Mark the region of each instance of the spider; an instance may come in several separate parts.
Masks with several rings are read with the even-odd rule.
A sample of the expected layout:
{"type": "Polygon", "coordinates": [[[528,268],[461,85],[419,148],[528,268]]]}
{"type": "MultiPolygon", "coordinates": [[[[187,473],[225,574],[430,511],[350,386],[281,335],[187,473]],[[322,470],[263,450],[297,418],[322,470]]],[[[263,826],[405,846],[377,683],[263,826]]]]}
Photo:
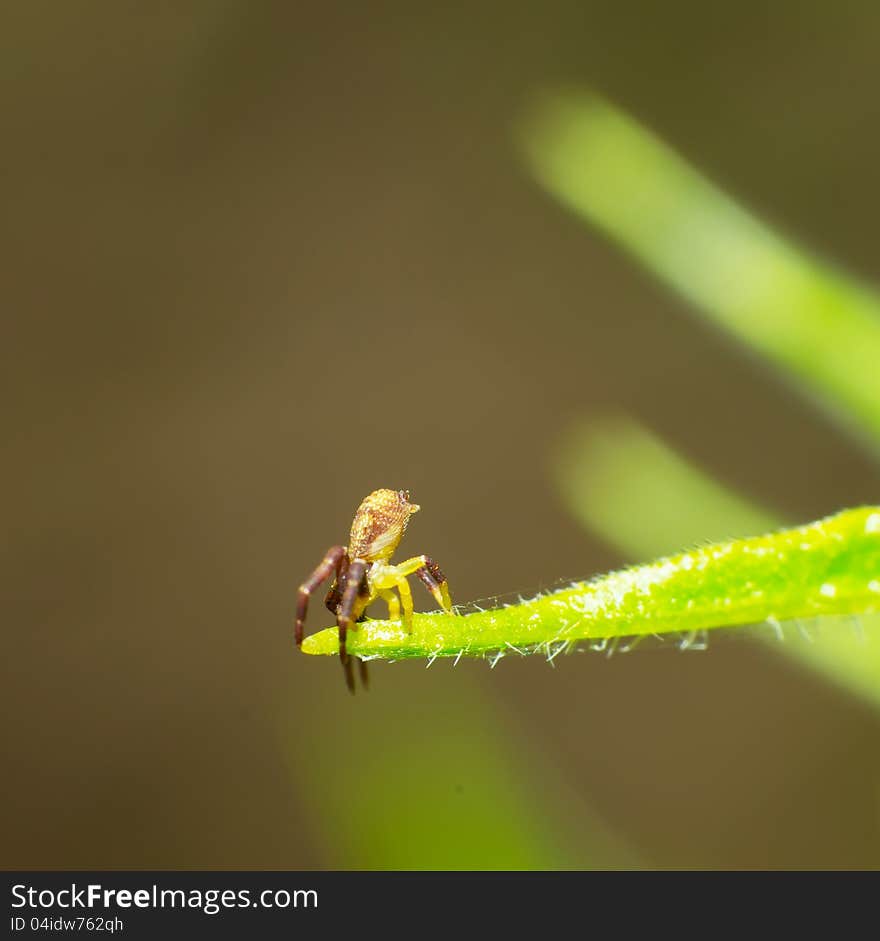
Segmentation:
{"type": "Polygon", "coordinates": [[[416,574],[443,610],[452,614],[452,605],[446,578],[435,561],[422,554],[395,565],[389,561],[405,532],[410,517],[421,508],[411,502],[408,490],[379,489],[368,495],[360,504],[353,520],[348,547],[340,545],[331,547],[320,564],[299,588],[296,614],[295,639],[297,646],[301,646],[309,599],[313,592],[335,572],[335,576],[325,599],[326,606],[336,617],[339,635],[339,651],[347,687],[353,694],[355,687],[352,660],[357,660],[362,684],[366,689],[368,680],[366,663],[358,658],[349,656],[346,650],[346,633],[365,618],[365,608],[378,597],[387,603],[391,620],[400,620],[402,605],[403,625],[409,633],[412,628],[413,604],[407,576],[416,574]]]}

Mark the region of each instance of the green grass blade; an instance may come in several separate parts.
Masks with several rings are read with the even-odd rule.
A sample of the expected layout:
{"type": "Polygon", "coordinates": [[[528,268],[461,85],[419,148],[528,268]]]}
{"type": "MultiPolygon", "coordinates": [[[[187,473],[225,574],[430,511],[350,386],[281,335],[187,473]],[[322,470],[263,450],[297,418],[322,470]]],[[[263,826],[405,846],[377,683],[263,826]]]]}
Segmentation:
{"type": "MultiPolygon", "coordinates": [[[[777,516],[734,495],[647,430],[629,419],[577,424],[568,432],[554,462],[553,474],[564,503],[587,529],[598,533],[625,557],[639,558],[704,538],[714,539],[781,524],[777,516]]],[[[808,632],[786,631],[786,643],[777,644],[770,633],[765,637],[779,653],[799,660],[875,705],[880,705],[880,617],[863,616],[839,622],[826,621],[811,626],[808,632]]],[[[880,579],[880,570],[874,569],[872,579],[880,579]]]]}
{"type": "Polygon", "coordinates": [[[689,545],[738,538],[783,527],[785,520],[739,496],[669,448],[664,442],[636,422],[622,416],[577,423],[567,430],[552,460],[551,474],[567,509],[586,529],[601,536],[606,543],[620,549],[623,557],[635,560],[658,557],[689,545]]]}
{"type": "MultiPolygon", "coordinates": [[[[862,614],[880,611],[880,506],[849,510],[812,524],[767,535],[714,544],[584,582],[508,606],[458,615],[439,613],[415,615],[412,633],[405,632],[398,621],[367,620],[349,635],[349,652],[365,658],[453,657],[511,653],[551,653],[578,641],[650,634],[678,633],[757,623],[771,618],[780,621],[828,615],[862,614]]],[[[339,651],[335,627],[308,637],[301,648],[308,654],[331,655],[339,651]]]]}
{"type": "Polygon", "coordinates": [[[520,139],[535,177],[566,206],[607,234],[712,321],[780,367],[810,395],[817,395],[827,410],[877,448],[880,437],[880,299],[870,289],[806,253],[752,216],[640,124],[597,95],[558,93],[539,102],[522,121],[520,139]]]}

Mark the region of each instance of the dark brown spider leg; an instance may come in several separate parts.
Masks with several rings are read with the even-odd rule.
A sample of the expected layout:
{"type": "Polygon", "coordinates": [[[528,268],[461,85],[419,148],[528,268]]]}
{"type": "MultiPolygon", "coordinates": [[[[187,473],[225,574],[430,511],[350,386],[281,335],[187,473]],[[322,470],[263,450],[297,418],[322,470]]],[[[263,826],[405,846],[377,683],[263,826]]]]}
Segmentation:
{"type": "Polygon", "coordinates": [[[304,633],[304,624],[307,613],[309,598],[312,592],[336,570],[338,572],[342,560],[346,558],[347,550],[345,546],[333,546],[327,552],[321,563],[299,589],[296,612],[295,639],[297,646],[301,646],[304,633]]]}
{"type": "Polygon", "coordinates": [[[341,660],[346,686],[351,694],[355,694],[355,679],[353,669],[353,660],[358,659],[353,657],[347,657],[341,660]]]}
{"type": "Polygon", "coordinates": [[[426,587],[443,610],[450,612],[452,608],[451,599],[446,578],[439,566],[434,560],[426,556],[422,556],[423,564],[415,573],[426,587]]]}
{"type": "Polygon", "coordinates": [[[339,608],[345,583],[345,579],[349,563],[347,555],[341,559],[336,571],[336,576],[331,585],[325,598],[325,604],[329,611],[335,616],[339,608]]]}
{"type": "Polygon", "coordinates": [[[346,576],[346,583],[337,614],[337,622],[339,637],[339,645],[340,659],[345,663],[348,657],[346,649],[346,639],[347,631],[352,622],[356,602],[361,591],[368,563],[360,559],[356,559],[350,562],[346,576]]]}
{"type": "Polygon", "coordinates": [[[349,655],[342,664],[346,685],[350,692],[354,695],[356,685],[354,671],[354,663],[357,663],[362,686],[365,691],[369,689],[367,663],[357,656],[349,655]]]}

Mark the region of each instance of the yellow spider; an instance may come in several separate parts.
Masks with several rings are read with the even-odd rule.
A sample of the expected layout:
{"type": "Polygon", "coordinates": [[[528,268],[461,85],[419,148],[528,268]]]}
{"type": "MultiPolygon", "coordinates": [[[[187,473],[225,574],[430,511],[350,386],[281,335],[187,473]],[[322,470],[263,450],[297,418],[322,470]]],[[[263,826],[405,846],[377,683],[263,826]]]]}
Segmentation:
{"type": "Polygon", "coordinates": [[[314,590],[335,572],[335,576],[325,599],[326,606],[336,617],[339,634],[339,651],[347,686],[352,693],[355,688],[352,660],[357,660],[363,686],[367,687],[367,668],[364,662],[346,653],[346,632],[364,619],[366,607],[378,597],[387,602],[391,620],[402,620],[406,631],[412,631],[413,602],[407,576],[416,574],[445,612],[452,613],[452,603],[446,579],[436,562],[424,555],[416,556],[398,564],[391,564],[390,559],[404,535],[409,519],[421,507],[410,502],[409,490],[379,489],[367,496],[360,505],[353,520],[348,547],[339,545],[330,548],[321,563],[299,588],[295,632],[296,645],[301,646],[309,599],[314,590]]]}

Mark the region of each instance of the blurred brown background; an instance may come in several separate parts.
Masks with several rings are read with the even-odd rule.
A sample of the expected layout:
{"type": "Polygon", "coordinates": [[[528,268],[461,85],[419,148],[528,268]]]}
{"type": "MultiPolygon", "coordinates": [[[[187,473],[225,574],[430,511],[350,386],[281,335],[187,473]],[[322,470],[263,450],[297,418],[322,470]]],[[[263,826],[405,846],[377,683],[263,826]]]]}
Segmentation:
{"type": "MultiPolygon", "coordinates": [[[[502,717],[511,753],[538,746],[544,767],[649,866],[880,866],[880,727],[866,708],[755,645],[721,642],[700,656],[659,649],[624,658],[562,657],[553,671],[536,657],[517,662],[376,666],[369,696],[347,697],[337,663],[298,656],[291,638],[295,588],[329,544],[345,540],[357,502],[375,486],[407,487],[422,506],[404,545],[441,561],[457,601],[531,588],[613,567],[624,561],[580,531],[557,503],[547,475],[547,454],[568,419],[612,408],[631,412],[725,480],[798,520],[877,499],[877,467],[758,363],[690,320],[681,305],[529,183],[511,143],[511,125],[531,90],[559,82],[593,85],[646,121],[713,178],[780,227],[876,283],[880,148],[877,87],[880,7],[870,4],[543,3],[537,6],[198,2],[185,3],[5,3],[2,14],[4,389],[4,745],[2,866],[301,868],[363,866],[370,859],[333,841],[310,797],[330,775],[356,794],[364,769],[351,741],[372,749],[379,716],[418,709],[423,733],[474,689],[502,717]],[[316,742],[332,739],[335,758],[317,778],[310,769],[316,742]]],[[[437,765],[430,773],[455,801],[469,772],[437,765]]],[[[316,603],[311,628],[330,623],[316,603]]]]}

